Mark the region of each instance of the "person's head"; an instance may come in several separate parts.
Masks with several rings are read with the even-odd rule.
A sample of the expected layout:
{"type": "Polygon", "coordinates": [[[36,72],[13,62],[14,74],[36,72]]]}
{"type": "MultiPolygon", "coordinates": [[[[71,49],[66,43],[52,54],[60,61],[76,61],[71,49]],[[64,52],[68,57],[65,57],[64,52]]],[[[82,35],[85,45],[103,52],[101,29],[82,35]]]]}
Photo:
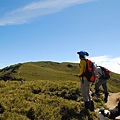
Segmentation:
{"type": "Polygon", "coordinates": [[[76,53],[78,54],[80,59],[82,58],[86,58],[84,57],[89,56],[88,52],[84,51],[81,51],[76,53]]]}
{"type": "Polygon", "coordinates": [[[100,66],[98,66],[96,67],[97,75],[100,77],[102,74],[102,70],[100,66]]]}

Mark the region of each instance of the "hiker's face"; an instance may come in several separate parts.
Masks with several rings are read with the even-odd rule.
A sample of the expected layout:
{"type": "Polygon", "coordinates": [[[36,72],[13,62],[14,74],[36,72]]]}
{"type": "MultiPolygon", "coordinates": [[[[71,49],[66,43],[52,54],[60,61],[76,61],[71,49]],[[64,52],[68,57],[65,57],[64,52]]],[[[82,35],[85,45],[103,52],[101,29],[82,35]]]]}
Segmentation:
{"type": "Polygon", "coordinates": [[[79,59],[82,59],[83,58],[80,54],[79,57],[79,59]]]}

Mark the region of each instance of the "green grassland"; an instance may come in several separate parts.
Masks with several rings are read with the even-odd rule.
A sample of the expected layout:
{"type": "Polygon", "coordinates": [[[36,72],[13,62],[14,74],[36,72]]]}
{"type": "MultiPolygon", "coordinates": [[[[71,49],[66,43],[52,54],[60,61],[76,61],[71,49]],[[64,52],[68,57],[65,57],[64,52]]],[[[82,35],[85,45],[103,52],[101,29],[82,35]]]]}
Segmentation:
{"type": "MultiPolygon", "coordinates": [[[[98,118],[98,114],[94,112],[87,111],[86,110],[84,114],[80,114],[80,112],[83,108],[84,107],[83,102],[83,100],[81,96],[80,87],[80,83],[78,78],[73,75],[79,73],[79,65],[76,63],[67,63],[69,62],[60,63],[48,61],[42,61],[40,62],[33,62],[21,63],[9,66],[5,68],[0,70],[0,74],[1,78],[0,83],[0,120],[87,120],[89,116],[90,120],[94,120],[98,118]],[[1,79],[5,77],[3,76],[8,76],[9,80],[3,80],[1,79]]],[[[111,78],[108,82],[108,87],[111,93],[112,92],[119,92],[120,90],[119,85],[120,87],[120,75],[115,73],[111,72],[111,78]]],[[[102,106],[100,102],[99,103],[95,97],[93,97],[95,104],[95,108],[106,107],[105,105],[102,106]]],[[[102,95],[99,99],[104,104],[102,95]]],[[[92,87],[93,91],[94,89],[94,84],[92,87]]],[[[101,90],[102,92],[102,87],[101,90]]]]}

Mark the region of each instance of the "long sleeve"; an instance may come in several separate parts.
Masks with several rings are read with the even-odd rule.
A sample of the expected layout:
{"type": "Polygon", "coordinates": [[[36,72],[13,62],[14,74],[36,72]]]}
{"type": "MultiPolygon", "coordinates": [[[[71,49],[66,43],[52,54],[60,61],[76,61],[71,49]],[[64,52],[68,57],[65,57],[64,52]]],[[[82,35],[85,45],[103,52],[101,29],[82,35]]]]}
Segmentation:
{"type": "MultiPolygon", "coordinates": [[[[82,75],[86,70],[86,60],[84,59],[83,58],[80,62],[80,67],[79,76],[83,77],[82,76],[82,75]]],[[[88,78],[84,77],[82,78],[86,79],[88,78]]]]}

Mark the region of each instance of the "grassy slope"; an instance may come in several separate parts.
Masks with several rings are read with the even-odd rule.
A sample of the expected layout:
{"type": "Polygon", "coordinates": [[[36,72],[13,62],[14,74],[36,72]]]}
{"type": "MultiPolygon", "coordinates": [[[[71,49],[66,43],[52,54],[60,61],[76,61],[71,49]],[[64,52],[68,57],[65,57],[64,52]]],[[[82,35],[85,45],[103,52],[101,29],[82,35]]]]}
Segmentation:
{"type": "MultiPolygon", "coordinates": [[[[20,78],[20,76],[23,80],[27,81],[40,80],[66,80],[79,81],[79,79],[73,75],[76,74],[79,72],[79,65],[76,63],[71,63],[65,62],[61,63],[55,62],[45,61],[41,61],[43,62],[29,62],[21,64],[16,71],[17,72],[11,72],[11,70],[8,70],[4,72],[0,72],[0,76],[2,73],[2,75],[6,73],[10,72],[11,75],[17,77],[15,78],[20,78]]],[[[111,92],[116,92],[120,91],[120,74],[118,74],[111,72],[111,78],[108,82],[108,86],[111,92]]]]}
{"type": "MultiPolygon", "coordinates": [[[[9,69],[5,71],[0,72],[0,75],[3,75],[7,73],[18,78],[20,77],[25,80],[24,84],[19,81],[9,81],[5,82],[0,80],[0,120],[14,120],[12,119],[18,120],[22,119],[25,120],[29,120],[29,118],[32,120],[36,119],[41,120],[41,119],[48,120],[55,120],[53,119],[60,120],[68,120],[66,119],[75,120],[80,120],[81,118],[80,114],[79,113],[82,108],[83,108],[83,104],[82,103],[77,101],[76,97],[79,96],[80,101],[82,101],[82,99],[79,87],[79,79],[73,75],[79,73],[79,68],[78,64],[74,63],[60,63],[44,61],[42,62],[30,62],[24,63],[13,72],[13,70],[9,69]]],[[[120,75],[111,72],[111,78],[108,82],[108,86],[110,91],[112,92],[116,92],[120,91],[120,87],[119,89],[120,83],[120,75]]],[[[94,120],[97,115],[93,113],[87,113],[87,115],[92,117],[94,120]]],[[[95,107],[103,107],[100,103],[96,102],[95,103],[95,107]]],[[[87,116],[83,115],[86,118],[82,118],[82,120],[86,120],[87,116]]],[[[101,100],[103,99],[102,97],[101,100]]]]}
{"type": "Polygon", "coordinates": [[[77,80],[77,78],[73,75],[77,73],[78,73],[79,69],[79,68],[78,64],[70,63],[65,63],[49,62],[27,62],[29,63],[25,63],[21,65],[19,69],[20,73],[20,75],[23,79],[27,81],[34,80],[77,80]]]}

